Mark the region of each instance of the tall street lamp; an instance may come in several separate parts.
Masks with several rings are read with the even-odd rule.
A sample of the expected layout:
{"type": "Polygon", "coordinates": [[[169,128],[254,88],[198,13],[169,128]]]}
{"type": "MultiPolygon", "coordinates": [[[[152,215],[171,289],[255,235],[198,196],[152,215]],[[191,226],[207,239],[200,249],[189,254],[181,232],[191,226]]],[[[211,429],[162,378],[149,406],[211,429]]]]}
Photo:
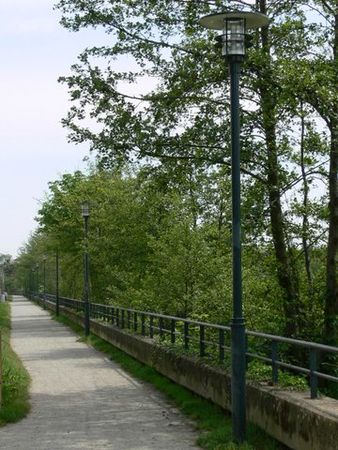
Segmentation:
{"type": "Polygon", "coordinates": [[[89,304],[89,269],[88,246],[88,232],[89,210],[89,206],[88,202],[82,202],[82,216],[84,220],[84,236],[85,240],[84,257],[84,305],[85,311],[84,309],[85,317],[84,323],[85,329],[85,335],[88,336],[90,332],[89,304]]]}
{"type": "Polygon", "coordinates": [[[47,259],[45,255],[43,258],[43,295],[44,305],[44,309],[46,309],[46,259],[47,259]]]}
{"type": "Polygon", "coordinates": [[[29,299],[31,300],[33,299],[34,285],[34,268],[32,267],[30,267],[29,274],[29,299]]]}
{"type": "Polygon", "coordinates": [[[55,278],[56,286],[56,316],[59,316],[59,251],[60,250],[56,249],[55,261],[56,265],[55,269],[56,273],[56,280],[55,278]]]}
{"type": "Polygon", "coordinates": [[[36,267],[36,293],[39,298],[40,290],[40,286],[39,269],[39,265],[37,262],[36,267]]]}
{"type": "Polygon", "coordinates": [[[215,30],[222,30],[223,34],[217,37],[224,57],[229,64],[230,79],[231,87],[230,93],[231,99],[231,137],[232,159],[232,244],[233,266],[233,317],[231,323],[231,341],[232,369],[231,387],[233,439],[239,443],[244,442],[246,429],[245,378],[246,365],[245,324],[243,315],[242,300],[241,246],[240,197],[240,128],[239,105],[239,82],[241,65],[245,57],[245,50],[246,34],[248,29],[255,29],[268,25],[269,21],[267,16],[256,12],[234,11],[214,14],[203,17],[200,21],[201,25],[208,29],[215,30]]]}

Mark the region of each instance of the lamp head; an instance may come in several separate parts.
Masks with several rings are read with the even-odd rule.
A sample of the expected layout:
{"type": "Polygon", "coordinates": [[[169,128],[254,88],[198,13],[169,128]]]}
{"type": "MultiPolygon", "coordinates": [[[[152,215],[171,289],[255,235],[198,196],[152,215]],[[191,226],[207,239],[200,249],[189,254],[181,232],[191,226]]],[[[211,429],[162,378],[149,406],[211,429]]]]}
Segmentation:
{"type": "Polygon", "coordinates": [[[227,12],[208,15],[200,19],[200,24],[207,29],[216,30],[222,30],[224,34],[218,36],[217,40],[222,50],[222,55],[228,58],[234,57],[243,58],[245,55],[247,30],[259,28],[268,25],[269,21],[268,17],[263,14],[255,12],[235,11],[231,11],[227,12]]]}

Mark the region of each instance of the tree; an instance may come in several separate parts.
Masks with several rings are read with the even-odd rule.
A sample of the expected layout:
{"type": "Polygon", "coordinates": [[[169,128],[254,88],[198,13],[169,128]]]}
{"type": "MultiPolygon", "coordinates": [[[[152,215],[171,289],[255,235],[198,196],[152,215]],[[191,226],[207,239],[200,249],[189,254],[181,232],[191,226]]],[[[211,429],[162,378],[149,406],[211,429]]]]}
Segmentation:
{"type": "MultiPolygon", "coordinates": [[[[151,2],[144,4],[116,1],[104,6],[97,2],[82,2],[80,8],[76,1],[68,0],[59,2],[58,6],[63,13],[63,25],[75,31],[85,26],[101,26],[116,40],[112,47],[87,49],[80,57],[80,64],[73,67],[73,76],[61,79],[68,84],[74,105],[64,123],[72,130],[71,138],[77,142],[89,140],[93,149],[97,152],[101,165],[106,167],[126,159],[151,157],[160,158],[163,165],[172,160],[185,161],[206,171],[215,170],[215,165],[230,166],[228,105],[224,100],[224,91],[227,91],[226,68],[213,47],[209,33],[208,40],[198,23],[199,17],[228,2],[177,2],[173,1],[151,2]],[[159,81],[159,88],[142,95],[132,95],[123,92],[126,82],[134,83],[147,77],[156,77],[159,81]],[[113,69],[113,60],[127,53],[134,61],[134,69],[123,73],[113,69]],[[100,125],[102,131],[96,132],[81,126],[81,121],[88,112],[100,125]],[[92,64],[99,56],[108,61],[107,70],[92,64]]],[[[301,38],[296,51],[303,51],[305,37],[299,31],[299,23],[305,18],[298,2],[271,2],[268,8],[265,0],[259,0],[257,4],[258,9],[273,18],[273,24],[256,35],[255,44],[245,69],[244,97],[248,103],[243,105],[243,156],[242,161],[243,185],[257,192],[256,181],[262,185],[264,194],[260,201],[266,202],[270,216],[270,229],[276,257],[278,278],[282,293],[287,335],[299,335],[303,330],[297,268],[289,242],[282,198],[285,187],[292,182],[293,176],[280,161],[289,158],[288,147],[283,144],[290,139],[289,130],[283,131],[283,139],[279,138],[282,123],[290,119],[290,110],[282,93],[283,83],[278,74],[280,64],[276,50],[277,45],[286,47],[301,38]]],[[[295,47],[284,52],[289,55],[295,47]]]]}
{"type": "Polygon", "coordinates": [[[312,25],[312,35],[307,55],[298,55],[285,69],[285,77],[289,82],[293,95],[300,102],[306,103],[314,111],[319,115],[322,121],[319,127],[328,131],[324,138],[329,142],[328,149],[329,163],[327,180],[328,194],[328,231],[326,265],[326,286],[324,295],[325,313],[323,336],[326,342],[337,343],[338,339],[337,330],[338,304],[337,269],[338,239],[338,141],[337,121],[338,101],[337,87],[338,75],[337,49],[338,45],[338,7],[335,0],[315,0],[303,3],[322,17],[322,22],[316,25],[312,25]]]}

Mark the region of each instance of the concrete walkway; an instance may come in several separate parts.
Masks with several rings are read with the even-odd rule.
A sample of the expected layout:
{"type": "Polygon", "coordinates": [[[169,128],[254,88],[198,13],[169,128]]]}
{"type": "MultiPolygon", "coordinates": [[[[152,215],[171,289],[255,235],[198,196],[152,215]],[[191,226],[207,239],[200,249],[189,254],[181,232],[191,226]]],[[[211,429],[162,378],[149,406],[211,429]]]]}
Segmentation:
{"type": "Polygon", "coordinates": [[[195,444],[197,436],[191,423],[150,386],[134,380],[114,363],[108,360],[100,353],[78,341],[78,337],[66,327],[50,319],[49,314],[21,297],[15,296],[12,306],[12,345],[32,377],[31,396],[32,409],[28,417],[16,424],[12,424],[0,429],[0,448],[11,450],[81,449],[147,450],[178,450],[199,449],[195,444]]]}

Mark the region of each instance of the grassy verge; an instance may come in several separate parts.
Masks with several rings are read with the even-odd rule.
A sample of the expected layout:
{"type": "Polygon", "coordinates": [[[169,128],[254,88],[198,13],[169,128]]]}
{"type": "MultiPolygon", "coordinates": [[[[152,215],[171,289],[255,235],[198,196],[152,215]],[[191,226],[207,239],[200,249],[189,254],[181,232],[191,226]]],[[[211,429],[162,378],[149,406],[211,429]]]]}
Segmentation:
{"type": "Polygon", "coordinates": [[[18,357],[10,347],[10,305],[7,301],[6,303],[0,303],[0,328],[2,335],[2,354],[3,376],[3,393],[2,404],[0,408],[0,427],[7,423],[15,422],[26,416],[30,408],[29,399],[29,392],[30,378],[26,370],[18,357]]]}
{"type": "Polygon", "coordinates": [[[186,389],[174,383],[151,368],[143,364],[114,347],[110,344],[94,335],[91,335],[87,338],[84,337],[82,328],[64,316],[54,317],[60,322],[68,326],[76,332],[81,335],[81,339],[98,350],[104,353],[112,360],[118,363],[124,369],[132,375],[137,378],[150,383],[163,393],[177,405],[184,414],[195,420],[197,428],[201,431],[197,444],[203,448],[209,450],[282,450],[282,446],[257,427],[249,424],[248,429],[248,441],[244,444],[239,446],[234,444],[232,441],[231,417],[220,408],[213,404],[192,393],[186,389]]]}

